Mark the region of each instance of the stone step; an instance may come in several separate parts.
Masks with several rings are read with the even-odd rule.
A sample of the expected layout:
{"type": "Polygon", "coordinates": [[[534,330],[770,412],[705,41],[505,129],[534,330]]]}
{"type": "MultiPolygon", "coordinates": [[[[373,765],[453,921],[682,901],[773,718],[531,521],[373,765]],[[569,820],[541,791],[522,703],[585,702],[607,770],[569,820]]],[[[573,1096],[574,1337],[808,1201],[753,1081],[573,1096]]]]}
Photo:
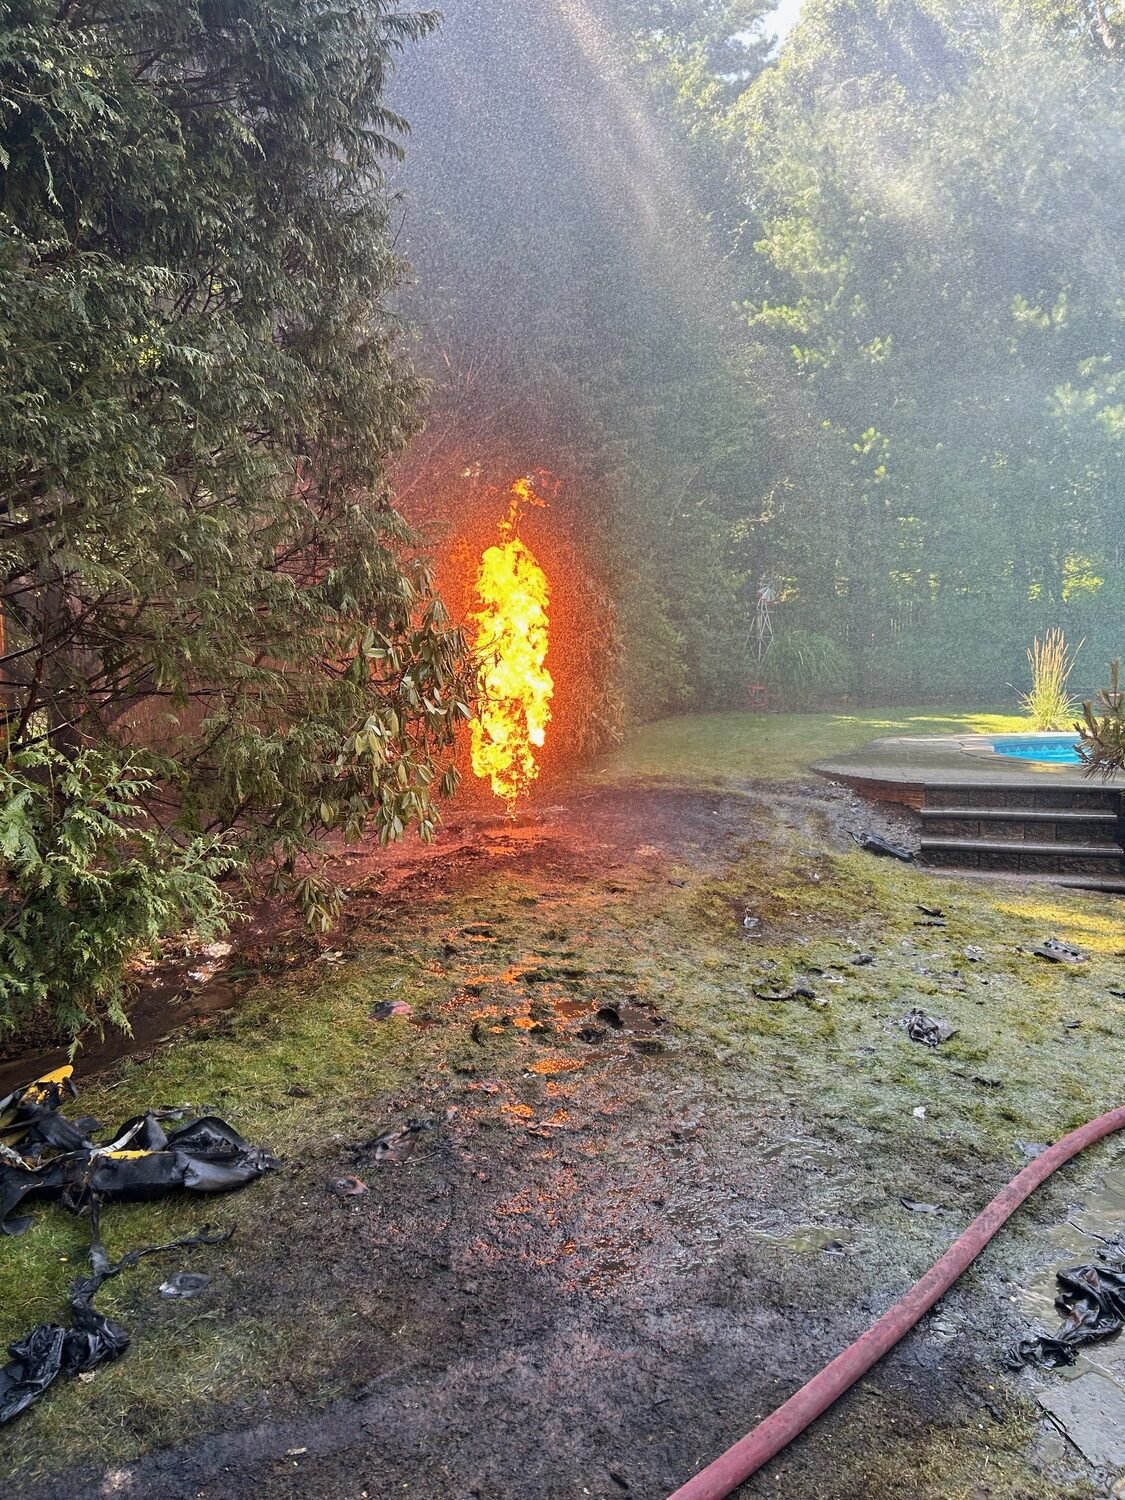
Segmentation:
{"type": "Polygon", "coordinates": [[[1125,849],[1118,843],[1045,842],[1022,839],[1003,839],[948,837],[938,838],[926,836],[921,840],[919,862],[928,866],[952,866],[968,869],[1007,871],[1031,875],[1084,876],[1094,875],[1113,879],[1125,873],[1125,849]]]}
{"type": "Polygon", "coordinates": [[[1024,810],[1019,812],[997,809],[948,809],[932,808],[922,810],[923,836],[928,839],[956,839],[999,842],[1104,845],[1115,839],[1120,821],[1115,812],[1065,812],[1058,810],[1024,810]]]}
{"type": "Polygon", "coordinates": [[[1107,786],[1094,782],[1079,786],[1052,786],[1046,782],[1020,786],[932,781],[925,784],[924,808],[928,810],[978,808],[990,811],[1047,811],[1106,812],[1120,815],[1124,803],[1120,785],[1107,786]]]}
{"type": "Polygon", "coordinates": [[[1125,894],[1125,877],[1101,876],[1093,875],[1088,877],[1078,876],[1056,876],[1052,883],[1068,887],[1102,891],[1108,893],[1125,894]]]}
{"type": "MultiPolygon", "coordinates": [[[[1096,856],[1103,858],[1125,859],[1125,848],[1116,843],[1092,844],[1079,843],[1033,842],[1027,841],[1014,846],[1016,852],[1032,854],[1096,856]]],[[[921,850],[942,848],[953,850],[975,850],[985,852],[1013,852],[1014,841],[1006,840],[952,838],[935,838],[926,836],[921,839],[921,850]]]]}
{"type": "Polygon", "coordinates": [[[922,820],[954,818],[962,818],[993,821],[1002,820],[1016,820],[1032,822],[1055,822],[1064,823],[1093,821],[1111,825],[1116,824],[1120,816],[1116,809],[1076,809],[1029,807],[1020,808],[973,806],[927,806],[921,809],[922,820]]]}

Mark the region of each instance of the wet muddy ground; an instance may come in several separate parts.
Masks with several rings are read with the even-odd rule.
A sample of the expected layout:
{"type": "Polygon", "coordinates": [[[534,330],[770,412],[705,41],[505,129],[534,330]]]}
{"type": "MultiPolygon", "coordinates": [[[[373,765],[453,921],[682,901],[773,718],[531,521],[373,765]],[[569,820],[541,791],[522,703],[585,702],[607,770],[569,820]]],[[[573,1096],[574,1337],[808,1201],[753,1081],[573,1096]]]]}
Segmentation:
{"type": "MultiPolygon", "coordinates": [[[[940,882],[853,852],[855,833],[910,839],[907,816],[875,812],[830,785],[720,790],[586,786],[549,798],[519,823],[466,814],[432,848],[340,856],[352,894],[347,925],[287,983],[308,1003],[339,989],[382,1047],[391,1036],[401,1073],[368,1086],[360,1069],[324,1133],[309,1124],[275,1176],[216,1209],[239,1233],[197,1266],[214,1277],[203,1298],[179,1305],[154,1296],[161,1273],[137,1274],[115,1305],[155,1373],[150,1390],[122,1392],[127,1359],[46,1400],[74,1419],[79,1452],[47,1451],[29,1418],[5,1432],[6,1461],[23,1497],[414,1497],[418,1500],[564,1500],[585,1496],[660,1499],[802,1384],[894,1301],[1022,1164],[1032,1121],[1049,1140],[1111,1090],[1120,1026],[1106,1023],[1106,988],[1120,965],[1110,940],[1082,973],[1034,971],[1044,995],[1022,1041],[1007,1016],[1039,914],[1022,895],[987,897],[971,882],[940,882]],[[910,1004],[944,1008],[959,1032],[943,1049],[911,1043],[897,1022],[910,1004]],[[213,1347],[211,1378],[178,1389],[158,1350],[213,1347]],[[373,1142],[410,1119],[428,1125],[382,1160],[373,1142]],[[1016,1052],[991,1053],[993,1022],[1016,1052]],[[1026,1044],[1026,1075],[1015,1080],[1010,1060],[1026,1044]],[[236,1344],[262,1351],[239,1364],[236,1344]]],[[[1061,1175],[987,1252],[931,1317],[814,1429],[744,1489],[745,1496],[1007,1500],[1109,1495],[1117,1479],[1111,1446],[1084,1455],[1036,1401],[1066,1378],[1008,1374],[1003,1355],[1040,1311],[1048,1276],[1076,1247],[1058,1227],[1087,1214],[1110,1229],[1125,1156],[1111,1149],[1061,1175]]],[[[1052,921],[1072,914],[1079,937],[1112,926],[1111,905],[1066,892],[1048,899],[1052,921]]],[[[286,1052],[284,1109],[319,1109],[315,1063],[286,1052]]],[[[120,1075],[143,1090],[144,1059],[120,1075]]],[[[238,1124],[238,1099],[216,1100],[238,1124]]]]}

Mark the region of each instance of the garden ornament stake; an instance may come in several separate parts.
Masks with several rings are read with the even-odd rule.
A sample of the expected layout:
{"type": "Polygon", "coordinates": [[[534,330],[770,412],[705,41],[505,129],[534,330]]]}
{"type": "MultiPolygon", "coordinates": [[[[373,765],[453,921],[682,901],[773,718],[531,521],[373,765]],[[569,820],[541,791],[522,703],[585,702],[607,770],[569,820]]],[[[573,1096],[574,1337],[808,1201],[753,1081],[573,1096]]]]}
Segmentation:
{"type": "Polygon", "coordinates": [[[774,631],[771,616],[771,606],[780,599],[780,581],[773,575],[767,575],[760,580],[755,611],[751,628],[750,645],[756,661],[760,666],[767,656],[774,639],[774,631]]]}

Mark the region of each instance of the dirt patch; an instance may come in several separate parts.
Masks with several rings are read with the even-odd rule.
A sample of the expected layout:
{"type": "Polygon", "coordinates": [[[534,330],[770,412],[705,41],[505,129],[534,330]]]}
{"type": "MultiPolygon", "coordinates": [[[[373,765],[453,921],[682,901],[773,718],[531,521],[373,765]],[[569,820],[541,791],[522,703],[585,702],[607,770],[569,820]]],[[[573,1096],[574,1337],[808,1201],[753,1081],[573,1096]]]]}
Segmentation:
{"type": "MultiPolygon", "coordinates": [[[[807,1155],[810,1124],[793,1103],[740,1104],[686,1084],[674,1089],[647,1064],[622,1056],[550,1093],[538,1080],[483,1097],[470,1084],[420,1103],[454,1112],[405,1167],[379,1173],[356,1146],[325,1162],[291,1169],[270,1215],[274,1245],[263,1253],[243,1243],[213,1315],[291,1320],[296,1306],[335,1325],[349,1311],[334,1377],[351,1395],[310,1415],[305,1392],[273,1386],[249,1426],[246,1412],[222,1415],[236,1427],[109,1473],[66,1479],[67,1495],[187,1496],[390,1494],[492,1496],[662,1495],[803,1380],[879,1311],[880,1293],[924,1269],[927,1251],[906,1231],[872,1233],[855,1190],[860,1163],[845,1148],[825,1144],[823,1160],[807,1155]],[[329,1200],[324,1181],[347,1167],[371,1188],[361,1200],[329,1200]],[[512,1120],[500,1128],[480,1119],[482,1097],[512,1120]],[[825,1226],[821,1243],[807,1233],[810,1219],[825,1226]]],[[[986,1398],[970,1358],[943,1358],[930,1340],[922,1339],[879,1373],[863,1404],[862,1435],[842,1408],[817,1439],[833,1448],[833,1477],[811,1493],[854,1496],[874,1432],[967,1426],[986,1398]]],[[[779,1472],[803,1487],[818,1464],[796,1455],[779,1472]]]]}
{"type": "MultiPolygon", "coordinates": [[[[81,1453],[37,1450],[35,1417],[9,1435],[23,1496],[417,1496],[424,1500],[570,1500],[579,1495],[662,1497],[792,1392],[888,1307],[1020,1164],[1016,1139],[1055,1133],[1112,1087],[1114,1034],[1095,1033],[1109,968],[1035,967],[1042,998],[1028,1015],[1018,950],[1040,919],[991,907],[975,887],[942,886],[946,928],[917,927],[919,902],[934,905],[934,880],[855,853],[853,835],[872,828],[872,810],[841,790],[792,785],[704,792],[664,787],[580,788],[515,824],[480,816],[446,828],[436,848],[342,857],[353,893],[347,927],[303,973],[300,1006],[355,985],[354,1034],[397,1038],[405,1063],[396,1085],[367,1086],[357,1051],[345,1127],[307,1136],[277,1177],[220,1208],[240,1228],[232,1247],[193,1267],[214,1277],[204,1296],[178,1305],[156,1295],[165,1267],[135,1281],[128,1308],[138,1348],[201,1347],[216,1337],[263,1341],[260,1365],[230,1373],[217,1353],[211,1378],[192,1391],[124,1395],[127,1359],[61,1398],[98,1431],[81,1453]],[[959,1032],[939,1049],[911,1044],[897,1020],[934,990],[959,1032]],[[404,1161],[377,1161],[371,1142],[410,1117],[434,1122],[404,1161]],[[761,1002],[754,986],[784,991],[798,972],[824,1006],[761,1002]],[[372,997],[408,999],[410,1014],[372,1016],[372,997]],[[342,1196],[330,1184],[352,1176],[368,1191],[342,1196]],[[912,1213],[903,1198],[943,1210],[912,1213]]],[[[1061,1185],[987,1255],[926,1324],[799,1444],[748,1487],[747,1495],[1008,1500],[1068,1496],[1086,1473],[1063,1454],[1042,1467],[1030,1447],[1034,1411],[1001,1360],[1025,1322],[1013,1291],[1033,1258],[1036,1216],[1060,1216],[1061,1185]]],[[[282,1012],[260,1032],[304,1091],[317,1060],[291,1050],[282,1012]]],[[[1064,907],[1096,933],[1102,908],[1067,894],[1064,907]]],[[[874,830],[901,840],[909,820],[891,813],[874,830]]]]}
{"type": "MultiPolygon", "coordinates": [[[[311,937],[293,906],[271,898],[252,902],[226,941],[204,947],[170,941],[159,958],[139,965],[134,993],[127,1006],[131,1035],[114,1028],[82,1039],[81,1070],[89,1078],[125,1058],[144,1058],[172,1035],[235,1006],[249,984],[269,976],[298,972],[317,960],[346,959],[348,940],[384,908],[409,906],[478,872],[482,863],[558,870],[565,880],[581,869],[589,874],[621,867],[622,855],[658,861],[671,851],[699,866],[715,867],[735,842],[749,836],[748,820],[756,803],[747,794],[687,794],[680,789],[578,791],[556,783],[555,792],[572,792],[568,802],[546,802],[511,820],[496,813],[494,802],[469,801],[442,827],[433,845],[413,838],[389,849],[353,847],[337,850],[329,860],[325,876],[346,891],[347,903],[342,920],[328,938],[311,937]]],[[[758,806],[789,810],[809,822],[809,833],[827,833],[836,847],[847,847],[848,835],[870,827],[908,838],[915,832],[901,810],[889,804],[876,810],[846,790],[794,789],[790,784],[764,789],[758,784],[754,793],[758,806]]],[[[66,1062],[68,1047],[48,1033],[0,1047],[0,1095],[66,1062]]]]}

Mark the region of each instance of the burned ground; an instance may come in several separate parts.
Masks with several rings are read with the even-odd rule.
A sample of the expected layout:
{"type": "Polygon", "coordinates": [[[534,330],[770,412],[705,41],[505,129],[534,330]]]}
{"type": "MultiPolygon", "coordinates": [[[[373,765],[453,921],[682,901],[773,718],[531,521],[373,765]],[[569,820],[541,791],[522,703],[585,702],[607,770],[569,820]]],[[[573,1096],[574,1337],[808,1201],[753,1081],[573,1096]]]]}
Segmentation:
{"type": "MultiPolygon", "coordinates": [[[[432,848],[348,856],[349,926],[298,973],[257,983],[232,1010],[145,1061],[123,1061],[82,1102],[109,1115],[142,1102],[212,1104],[286,1157],[277,1175],[213,1210],[236,1239],[190,1260],[215,1278],[198,1301],[162,1302],[155,1269],[114,1287],[105,1305],[134,1330],[134,1349],[90,1382],[67,1384],[5,1433],[6,1466],[24,1496],[418,1496],[428,1500],[635,1495],[657,1500],[796,1388],[893,1301],[1025,1160],[1023,1150],[1112,1105],[1121,1069],[1120,921],[1113,901],[1038,888],[946,881],[855,851],[855,833],[909,837],[905,814],[878,814],[835,787],[800,782],[698,790],[656,783],[587,784],[550,790],[522,822],[464,814],[432,848]],[[912,1043],[898,1022],[913,1007],[942,1015],[957,1033],[936,1049],[912,1043]],[[430,1123],[401,1161],[377,1159],[376,1139],[412,1118],[430,1123]],[[1034,960],[1029,949],[1054,932],[1090,953],[1077,967],[1034,960]],[[351,1175],[368,1188],[352,1197],[331,1186],[351,1175]]],[[[1113,1159],[1104,1151],[1068,1170],[1021,1214],[927,1322],[826,1419],[745,1489],[760,1496],[1058,1497],[1105,1493],[1104,1480],[1073,1455],[1039,1456],[1030,1381],[1004,1373],[1004,1351],[1028,1326],[1017,1290],[1052,1252],[1043,1234],[1113,1159]]],[[[11,1252],[29,1292],[24,1308],[3,1302],[6,1335],[56,1311],[84,1230],[51,1211],[11,1252]]],[[[109,1224],[117,1248],[197,1223],[197,1206],[120,1209],[109,1224]]]]}

